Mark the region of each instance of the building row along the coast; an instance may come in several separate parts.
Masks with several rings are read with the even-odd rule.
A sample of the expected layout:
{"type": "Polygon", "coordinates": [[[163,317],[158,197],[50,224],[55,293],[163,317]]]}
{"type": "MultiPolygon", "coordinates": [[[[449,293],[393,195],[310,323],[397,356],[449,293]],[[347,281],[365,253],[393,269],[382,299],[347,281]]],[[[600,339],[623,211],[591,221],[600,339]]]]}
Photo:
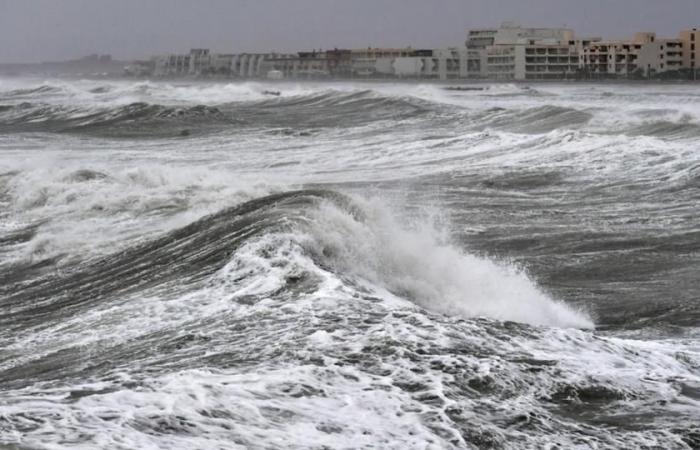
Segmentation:
{"type": "Polygon", "coordinates": [[[295,54],[266,53],[214,54],[205,49],[192,49],[188,54],[170,54],[154,57],[153,74],[159,77],[203,76],[227,76],[241,78],[369,78],[395,77],[448,79],[453,78],[466,78],[468,74],[466,49],[420,49],[369,48],[365,49],[338,49],[323,51],[300,52],[295,54]]]}
{"type": "Polygon", "coordinates": [[[481,78],[519,80],[581,78],[605,78],[654,77],[671,73],[695,75],[700,59],[696,43],[700,35],[697,28],[682,31],[678,38],[658,39],[655,33],[648,32],[636,33],[631,40],[604,40],[598,37],[581,39],[575,37],[574,30],[563,28],[524,28],[511,24],[504,24],[500,28],[469,31],[466,45],[474,62],[469,64],[470,74],[481,78]]]}
{"type": "Polygon", "coordinates": [[[211,76],[246,78],[302,79],[307,78],[382,78],[453,79],[466,78],[504,80],[550,80],[574,78],[630,78],[659,77],[665,74],[696,75],[700,64],[700,33],[696,28],[682,31],[677,38],[657,38],[656,34],[648,32],[638,33],[629,40],[604,40],[600,38],[577,38],[573,30],[566,28],[525,28],[515,24],[506,23],[497,28],[469,30],[465,46],[444,49],[376,48],[319,50],[291,54],[267,53],[217,54],[205,49],[193,49],[187,54],[172,54],[155,57],[152,62],[153,74],[160,77],[211,76]]]}

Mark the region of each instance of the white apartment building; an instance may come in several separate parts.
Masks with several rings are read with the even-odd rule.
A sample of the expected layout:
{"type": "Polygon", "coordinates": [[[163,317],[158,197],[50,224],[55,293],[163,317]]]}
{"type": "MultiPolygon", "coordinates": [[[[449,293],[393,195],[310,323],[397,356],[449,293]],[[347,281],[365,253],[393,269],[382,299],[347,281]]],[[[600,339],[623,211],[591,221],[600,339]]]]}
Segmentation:
{"type": "Polygon", "coordinates": [[[523,28],[514,24],[507,23],[496,29],[471,30],[468,34],[467,47],[467,77],[483,77],[501,80],[552,79],[564,78],[577,72],[579,67],[579,51],[582,44],[574,39],[574,30],[563,28],[523,28]]]}
{"type": "Polygon", "coordinates": [[[196,48],[198,49],[190,49],[190,61],[189,74],[194,76],[209,73],[211,58],[209,49],[196,48]]]}
{"type": "Polygon", "coordinates": [[[241,54],[237,54],[232,57],[230,65],[231,76],[243,78],[252,78],[265,76],[267,71],[263,72],[263,65],[268,55],[269,54],[262,54],[245,53],[241,54]]]}
{"type": "Polygon", "coordinates": [[[463,78],[467,76],[467,50],[463,48],[429,49],[395,48],[370,48],[349,50],[348,58],[351,65],[350,75],[354,77],[388,77],[411,78],[446,79],[463,78]]]}
{"type": "Polygon", "coordinates": [[[468,61],[469,53],[468,49],[462,48],[449,48],[445,49],[438,49],[433,51],[433,56],[437,61],[437,77],[442,80],[461,78],[466,78],[468,75],[468,61]]]}
{"type": "Polygon", "coordinates": [[[191,49],[189,54],[174,54],[162,55],[155,58],[154,71],[154,76],[194,76],[209,73],[211,57],[208,49],[191,49]]]}
{"type": "Polygon", "coordinates": [[[159,77],[176,76],[182,76],[189,73],[190,63],[190,55],[167,54],[169,55],[160,55],[155,58],[155,62],[154,75],[159,77]]]}

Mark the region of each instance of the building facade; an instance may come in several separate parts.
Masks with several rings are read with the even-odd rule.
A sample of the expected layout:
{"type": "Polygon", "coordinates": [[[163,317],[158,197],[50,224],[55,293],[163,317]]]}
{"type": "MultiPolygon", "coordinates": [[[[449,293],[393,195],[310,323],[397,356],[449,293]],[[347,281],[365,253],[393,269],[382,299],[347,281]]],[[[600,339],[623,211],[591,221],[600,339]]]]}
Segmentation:
{"type": "Polygon", "coordinates": [[[683,60],[682,43],[680,39],[659,39],[643,45],[639,54],[638,67],[646,76],[650,76],[661,73],[675,71],[680,71],[683,67],[683,60]]]}
{"type": "Polygon", "coordinates": [[[573,30],[562,28],[524,28],[511,23],[507,23],[496,29],[469,30],[466,43],[467,51],[466,76],[473,78],[486,78],[498,80],[559,79],[571,76],[579,71],[579,52],[583,42],[575,40],[573,30]]]}
{"type": "Polygon", "coordinates": [[[683,67],[692,71],[693,75],[697,76],[697,71],[700,70],[700,32],[697,27],[692,29],[684,30],[680,32],[679,38],[682,48],[682,55],[683,67]]]}

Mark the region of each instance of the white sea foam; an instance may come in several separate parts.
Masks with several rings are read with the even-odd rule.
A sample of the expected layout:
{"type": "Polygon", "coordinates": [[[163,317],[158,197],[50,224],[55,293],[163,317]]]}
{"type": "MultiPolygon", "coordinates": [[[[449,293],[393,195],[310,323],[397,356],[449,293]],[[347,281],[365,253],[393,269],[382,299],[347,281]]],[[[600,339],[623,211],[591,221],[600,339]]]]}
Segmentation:
{"type": "Polygon", "coordinates": [[[512,320],[531,324],[589,328],[594,325],[586,315],[550,298],[524,273],[514,267],[465,253],[448,244],[438,242],[436,229],[425,227],[411,231],[403,228],[384,206],[365,202],[361,218],[326,202],[314,216],[313,239],[309,244],[314,252],[326,263],[330,263],[340,274],[356,274],[428,309],[450,315],[469,317],[483,316],[503,320],[512,320]]]}

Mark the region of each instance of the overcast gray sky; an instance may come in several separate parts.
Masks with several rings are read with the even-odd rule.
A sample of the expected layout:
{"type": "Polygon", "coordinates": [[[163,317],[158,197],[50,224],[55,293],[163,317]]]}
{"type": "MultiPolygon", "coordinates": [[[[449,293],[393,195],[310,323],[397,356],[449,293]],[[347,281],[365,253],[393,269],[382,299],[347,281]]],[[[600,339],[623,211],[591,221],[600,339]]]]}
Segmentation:
{"type": "Polygon", "coordinates": [[[27,62],[73,58],[92,53],[109,53],[121,59],[146,57],[157,53],[187,50],[191,47],[207,47],[220,52],[288,51],[318,48],[384,46],[440,47],[463,45],[466,30],[473,27],[495,26],[504,21],[516,21],[524,25],[541,26],[569,26],[581,36],[626,37],[639,30],[655,31],[664,36],[676,36],[680,29],[700,25],[700,0],[0,0],[0,62],[27,62]]]}

